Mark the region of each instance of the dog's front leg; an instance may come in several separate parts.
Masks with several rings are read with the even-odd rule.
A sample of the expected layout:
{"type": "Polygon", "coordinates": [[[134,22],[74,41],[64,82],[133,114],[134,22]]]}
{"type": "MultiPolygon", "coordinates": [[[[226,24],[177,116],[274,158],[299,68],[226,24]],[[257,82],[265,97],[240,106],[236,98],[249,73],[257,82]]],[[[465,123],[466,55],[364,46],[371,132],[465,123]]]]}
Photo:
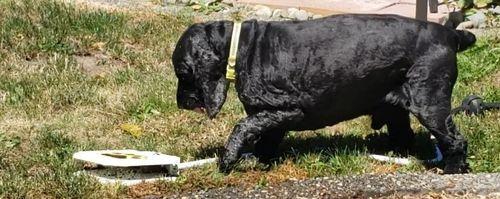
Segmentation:
{"type": "Polygon", "coordinates": [[[272,129],[280,128],[284,129],[288,129],[303,118],[303,114],[301,110],[297,109],[292,110],[264,111],[248,116],[245,118],[240,120],[233,130],[225,146],[225,150],[219,160],[219,171],[226,173],[230,171],[241,156],[241,151],[245,144],[250,143],[254,143],[264,132],[268,132],[272,129]]]}

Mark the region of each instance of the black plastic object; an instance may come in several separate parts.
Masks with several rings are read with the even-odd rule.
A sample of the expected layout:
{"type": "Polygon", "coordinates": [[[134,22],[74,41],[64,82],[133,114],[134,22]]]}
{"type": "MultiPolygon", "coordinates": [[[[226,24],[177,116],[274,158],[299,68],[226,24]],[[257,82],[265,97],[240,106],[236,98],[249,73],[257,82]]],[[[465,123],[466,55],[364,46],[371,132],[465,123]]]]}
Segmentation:
{"type": "Polygon", "coordinates": [[[463,99],[461,106],[458,107],[452,110],[452,115],[456,114],[459,112],[464,111],[468,115],[481,115],[487,110],[496,109],[500,109],[500,103],[496,102],[492,103],[488,103],[484,102],[482,98],[478,96],[474,95],[471,95],[463,99]]]}
{"type": "Polygon", "coordinates": [[[472,115],[472,114],[476,115],[480,115],[483,114],[483,106],[482,108],[483,103],[483,99],[478,96],[474,95],[471,95],[463,99],[461,106],[464,108],[466,114],[468,115],[472,115]]]}

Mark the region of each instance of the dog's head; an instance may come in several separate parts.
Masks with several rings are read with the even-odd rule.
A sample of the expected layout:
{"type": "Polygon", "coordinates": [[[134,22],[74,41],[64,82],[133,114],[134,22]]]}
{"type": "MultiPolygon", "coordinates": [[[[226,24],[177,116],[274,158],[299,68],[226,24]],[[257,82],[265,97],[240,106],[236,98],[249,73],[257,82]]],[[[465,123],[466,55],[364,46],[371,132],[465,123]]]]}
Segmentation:
{"type": "Polygon", "coordinates": [[[178,78],[177,103],[179,108],[184,109],[206,112],[209,118],[214,118],[222,107],[225,101],[229,82],[225,77],[229,44],[228,43],[231,28],[226,28],[229,23],[221,22],[210,22],[212,23],[195,24],[188,28],[183,34],[179,40],[173,53],[172,60],[177,78],[178,78]]]}

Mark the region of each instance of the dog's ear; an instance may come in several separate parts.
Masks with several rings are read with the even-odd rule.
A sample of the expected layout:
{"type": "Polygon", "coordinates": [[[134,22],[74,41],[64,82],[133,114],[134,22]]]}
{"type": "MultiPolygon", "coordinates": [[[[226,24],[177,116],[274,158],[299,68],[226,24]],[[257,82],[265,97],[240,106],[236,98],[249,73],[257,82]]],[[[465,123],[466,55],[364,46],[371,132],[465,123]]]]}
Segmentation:
{"type": "Polygon", "coordinates": [[[204,95],[204,102],[208,117],[212,119],[219,113],[226,99],[227,95],[227,91],[229,86],[229,82],[223,77],[219,78],[220,79],[210,81],[206,81],[202,84],[202,88],[204,95]]]}
{"type": "Polygon", "coordinates": [[[226,58],[229,52],[229,42],[230,29],[225,27],[229,23],[223,22],[214,22],[205,25],[203,28],[203,34],[200,35],[202,39],[197,40],[196,48],[198,60],[197,69],[198,78],[203,94],[203,98],[206,111],[209,118],[212,119],[219,113],[226,100],[227,92],[229,85],[229,81],[225,78],[227,61],[226,58]]]}
{"type": "Polygon", "coordinates": [[[207,45],[199,45],[199,57],[200,57],[198,65],[199,79],[203,93],[204,103],[207,113],[208,117],[212,119],[219,113],[226,99],[229,82],[225,77],[225,64],[227,64],[220,55],[216,54],[213,48],[205,48],[211,45],[205,44],[207,45]]]}
{"type": "Polygon", "coordinates": [[[196,62],[194,71],[196,78],[198,81],[203,93],[204,106],[207,112],[208,117],[212,119],[219,113],[226,99],[227,91],[229,86],[229,82],[225,77],[225,67],[227,64],[227,53],[230,49],[226,49],[229,44],[227,43],[228,39],[226,34],[221,35],[221,32],[227,32],[223,25],[225,24],[221,22],[199,25],[201,27],[192,39],[193,49],[194,50],[193,57],[195,57],[196,62]],[[225,31],[217,31],[220,29],[225,31]]]}

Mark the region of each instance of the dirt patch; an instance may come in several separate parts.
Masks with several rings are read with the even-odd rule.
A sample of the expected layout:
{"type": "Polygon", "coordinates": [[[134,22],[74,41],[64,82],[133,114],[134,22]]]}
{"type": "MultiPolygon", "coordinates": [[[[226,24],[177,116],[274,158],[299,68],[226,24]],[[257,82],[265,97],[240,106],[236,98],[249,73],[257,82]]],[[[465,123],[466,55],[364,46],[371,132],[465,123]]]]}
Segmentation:
{"type": "Polygon", "coordinates": [[[498,88],[499,86],[500,88],[500,71],[496,72],[493,76],[492,74],[492,80],[493,86],[498,88]]]}
{"type": "Polygon", "coordinates": [[[125,63],[121,61],[113,59],[105,54],[95,54],[93,55],[87,55],[83,56],[79,55],[74,56],[75,61],[85,74],[95,77],[97,76],[102,77],[112,73],[120,69],[124,68],[125,63]]]}
{"type": "Polygon", "coordinates": [[[156,6],[155,4],[149,1],[143,0],[63,0],[63,2],[70,3],[72,3],[80,7],[88,9],[88,8],[95,9],[104,9],[110,11],[126,11],[131,9],[129,8],[139,9],[137,10],[142,10],[146,9],[147,10],[151,9],[156,6]]]}

